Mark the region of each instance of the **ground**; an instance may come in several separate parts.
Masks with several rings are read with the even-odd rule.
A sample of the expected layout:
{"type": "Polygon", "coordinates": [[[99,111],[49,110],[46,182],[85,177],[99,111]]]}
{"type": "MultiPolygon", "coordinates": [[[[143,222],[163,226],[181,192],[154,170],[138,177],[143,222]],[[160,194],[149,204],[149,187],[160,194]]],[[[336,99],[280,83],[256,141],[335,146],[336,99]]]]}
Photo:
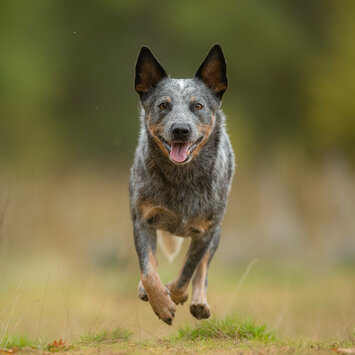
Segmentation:
{"type": "MultiPolygon", "coordinates": [[[[32,272],[35,276],[31,279],[31,265],[24,268],[15,275],[11,273],[13,281],[2,275],[3,286],[0,300],[2,305],[1,324],[2,334],[10,334],[0,342],[2,349],[31,345],[43,350],[55,340],[63,339],[64,347],[52,347],[52,351],[66,350],[75,353],[95,353],[99,347],[101,353],[142,353],[148,351],[152,353],[225,353],[239,351],[245,354],[251,353],[286,352],[330,353],[339,348],[355,348],[354,324],[355,290],[352,271],[346,268],[312,271],[300,267],[281,265],[272,267],[255,263],[246,275],[247,266],[233,272],[220,269],[211,272],[209,298],[213,316],[212,321],[198,321],[192,318],[187,305],[179,306],[173,326],[169,327],[159,320],[152,311],[148,303],[140,301],[136,296],[137,275],[128,272],[120,273],[113,267],[107,267],[102,271],[85,269],[81,271],[79,267],[59,268],[55,278],[48,277],[56,272],[49,269],[50,262],[46,261],[46,269],[40,268],[32,272]],[[252,322],[250,338],[231,333],[227,337],[223,335],[223,323],[214,324],[215,319],[224,320],[226,316],[237,321],[235,329],[249,320],[252,322]],[[199,327],[205,323],[207,328],[213,325],[222,336],[215,337],[205,332],[202,337],[190,334],[195,327],[199,327]],[[263,337],[269,331],[273,336],[263,337]],[[47,277],[41,281],[40,275],[47,277]],[[27,335],[22,338],[17,335],[27,335]]],[[[169,274],[172,266],[166,265],[165,273],[169,274]]]]}
{"type": "MultiPolygon", "coordinates": [[[[138,263],[134,247],[128,205],[127,178],[118,182],[115,175],[96,175],[91,173],[67,178],[34,179],[21,182],[11,179],[2,179],[2,187],[8,197],[8,207],[0,231],[0,347],[6,355],[13,349],[24,352],[65,351],[72,353],[123,353],[244,353],[306,353],[315,354],[340,352],[355,347],[355,268],[352,259],[346,256],[337,259],[320,259],[321,250],[328,252],[333,244],[321,244],[321,239],[312,240],[306,249],[302,245],[286,244],[291,249],[282,249],[281,257],[274,252],[277,248],[275,241],[259,240],[248,244],[242,231],[234,228],[242,222],[235,221],[236,208],[240,203],[231,199],[222,234],[221,244],[212,263],[209,278],[208,298],[212,313],[212,319],[217,319],[219,336],[190,337],[187,326],[191,331],[202,324],[214,327],[215,323],[201,322],[193,318],[189,311],[189,299],[183,306],[179,305],[173,325],[169,326],[158,319],[148,304],[137,298],[137,287],[139,279],[138,263]],[[260,339],[254,335],[248,338],[237,334],[240,329],[238,325],[252,322],[254,331],[265,324],[264,332],[273,332],[274,337],[260,339]],[[226,337],[222,331],[225,318],[238,322],[236,328],[226,337]]],[[[158,251],[159,269],[163,281],[167,283],[175,277],[180,267],[187,247],[185,242],[181,255],[171,264],[158,251]]]]}

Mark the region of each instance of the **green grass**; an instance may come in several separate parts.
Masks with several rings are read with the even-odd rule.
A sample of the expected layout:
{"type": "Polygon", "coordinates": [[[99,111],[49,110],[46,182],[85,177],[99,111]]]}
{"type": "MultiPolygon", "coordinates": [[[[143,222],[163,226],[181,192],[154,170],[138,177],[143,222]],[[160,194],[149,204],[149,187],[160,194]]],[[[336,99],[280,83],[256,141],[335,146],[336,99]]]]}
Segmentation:
{"type": "Polygon", "coordinates": [[[0,354],[2,349],[13,349],[30,348],[37,350],[39,354],[44,351],[53,352],[64,352],[68,354],[84,353],[91,354],[97,353],[97,347],[100,346],[100,352],[112,354],[121,353],[128,353],[143,354],[148,352],[152,354],[178,354],[205,353],[222,354],[239,351],[244,354],[265,353],[271,353],[280,354],[284,353],[327,354],[332,354],[340,348],[355,348],[355,338],[350,334],[348,340],[337,342],[314,340],[299,338],[281,338],[273,331],[268,330],[266,325],[258,325],[249,319],[228,317],[223,319],[216,318],[199,322],[195,327],[186,326],[178,329],[178,334],[168,339],[142,340],[130,340],[132,333],[125,329],[119,327],[110,330],[105,329],[81,336],[70,344],[61,341],[50,344],[24,336],[12,336],[4,337],[0,344],[0,354]]]}
{"type": "Polygon", "coordinates": [[[18,348],[20,349],[25,347],[38,348],[40,347],[40,341],[37,339],[33,339],[25,335],[13,335],[9,336],[4,336],[4,337],[0,343],[0,348],[7,349],[14,349],[18,348]]]}
{"type": "Polygon", "coordinates": [[[58,345],[52,343],[48,345],[48,342],[40,342],[39,339],[34,339],[24,335],[17,335],[5,336],[0,343],[0,349],[16,349],[31,348],[39,350],[45,350],[53,352],[79,349],[82,347],[92,347],[104,344],[111,344],[121,340],[128,340],[132,333],[125,329],[117,327],[117,328],[110,330],[104,329],[97,332],[84,335],[80,337],[71,344],[67,344],[64,342],[58,345]]]}
{"type": "Polygon", "coordinates": [[[125,329],[118,327],[116,329],[110,330],[103,329],[97,332],[87,334],[80,337],[75,343],[75,345],[80,346],[88,346],[99,345],[103,343],[111,343],[115,342],[119,340],[128,340],[132,333],[125,329]]]}
{"type": "Polygon", "coordinates": [[[223,320],[219,320],[215,318],[203,321],[194,328],[187,326],[178,330],[178,336],[174,339],[181,340],[205,340],[209,339],[226,340],[254,340],[265,343],[275,341],[275,332],[266,330],[266,325],[256,325],[252,320],[243,320],[239,318],[234,318],[228,317],[223,320]]]}

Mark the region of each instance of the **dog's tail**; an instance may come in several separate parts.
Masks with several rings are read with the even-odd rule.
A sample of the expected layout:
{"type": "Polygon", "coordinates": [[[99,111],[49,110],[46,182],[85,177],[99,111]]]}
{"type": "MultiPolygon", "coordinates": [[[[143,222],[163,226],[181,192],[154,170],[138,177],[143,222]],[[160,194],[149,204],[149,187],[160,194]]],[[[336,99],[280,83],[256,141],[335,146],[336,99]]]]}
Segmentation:
{"type": "Polygon", "coordinates": [[[183,239],[184,238],[175,236],[166,231],[158,230],[157,231],[158,244],[164,253],[167,258],[169,262],[172,262],[176,256],[177,256],[181,249],[181,247],[183,243],[183,239]]]}

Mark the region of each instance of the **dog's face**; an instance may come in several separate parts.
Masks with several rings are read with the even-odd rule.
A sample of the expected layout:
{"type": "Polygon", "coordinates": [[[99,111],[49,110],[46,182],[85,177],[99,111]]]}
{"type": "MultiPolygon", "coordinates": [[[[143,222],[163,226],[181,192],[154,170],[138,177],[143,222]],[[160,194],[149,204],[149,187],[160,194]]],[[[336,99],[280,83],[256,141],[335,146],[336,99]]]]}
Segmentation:
{"type": "Polygon", "coordinates": [[[215,126],[215,116],[220,105],[223,94],[227,88],[226,65],[222,51],[219,45],[215,45],[211,50],[197,72],[193,79],[172,79],[168,77],[164,70],[147,47],[142,47],[137,62],[136,68],[135,89],[139,93],[142,105],[145,112],[145,119],[148,131],[164,154],[175,164],[186,164],[196,157],[209,138],[215,126]]]}

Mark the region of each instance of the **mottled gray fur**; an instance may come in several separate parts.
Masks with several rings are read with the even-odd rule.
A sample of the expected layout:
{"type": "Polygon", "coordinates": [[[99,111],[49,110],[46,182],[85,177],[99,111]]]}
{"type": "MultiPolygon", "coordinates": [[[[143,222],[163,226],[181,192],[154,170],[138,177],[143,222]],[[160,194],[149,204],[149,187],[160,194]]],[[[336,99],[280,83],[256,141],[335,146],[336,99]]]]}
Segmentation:
{"type": "MultiPolygon", "coordinates": [[[[194,79],[173,79],[167,76],[162,68],[147,48],[143,47],[138,60],[136,70],[136,89],[140,96],[140,135],[131,172],[130,185],[131,210],[134,232],[134,239],[142,275],[148,275],[150,271],[148,253],[150,249],[155,255],[156,243],[156,229],[166,230],[174,235],[192,238],[186,261],[178,280],[178,288],[189,283],[197,266],[208,250],[210,261],[218,245],[220,234],[220,227],[226,207],[228,195],[234,170],[234,155],[225,127],[225,117],[220,108],[222,96],[227,85],[224,57],[220,48],[217,44],[210,52],[194,79]],[[178,164],[171,160],[157,140],[151,133],[150,127],[159,126],[162,141],[173,142],[174,138],[172,131],[173,124],[187,124],[189,128],[187,141],[196,142],[200,139],[205,143],[194,157],[186,163],[178,164]],[[150,215],[145,220],[141,207],[144,203],[161,208],[162,212],[150,215]],[[200,127],[211,127],[207,140],[203,141],[200,127]],[[195,227],[197,219],[205,222],[208,226],[207,230],[195,227]],[[202,109],[195,109],[196,102],[202,105],[202,109]],[[166,109],[161,109],[161,102],[166,109]]],[[[174,314],[164,318],[155,310],[159,317],[170,325],[174,314]]],[[[192,312],[195,317],[202,318],[203,316],[192,312]]]]}

